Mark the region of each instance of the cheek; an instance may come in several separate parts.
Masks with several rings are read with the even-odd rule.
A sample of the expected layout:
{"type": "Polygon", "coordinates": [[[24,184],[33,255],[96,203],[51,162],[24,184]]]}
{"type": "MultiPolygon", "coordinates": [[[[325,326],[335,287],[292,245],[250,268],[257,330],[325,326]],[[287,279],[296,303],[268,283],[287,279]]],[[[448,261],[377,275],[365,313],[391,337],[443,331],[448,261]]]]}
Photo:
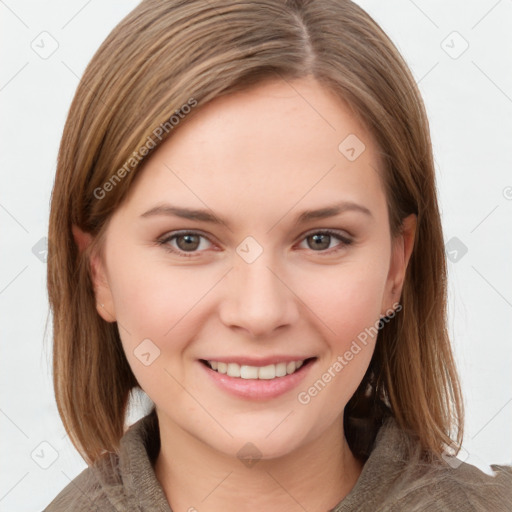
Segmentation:
{"type": "Polygon", "coordinates": [[[130,366],[139,384],[153,400],[172,394],[178,396],[180,390],[173,378],[181,382],[186,374],[186,366],[182,355],[194,333],[194,329],[198,329],[197,314],[200,309],[200,303],[215,281],[213,275],[198,275],[197,269],[181,267],[171,267],[160,262],[151,262],[127,251],[127,257],[112,253],[112,263],[115,259],[117,264],[110,267],[109,277],[118,328],[123,348],[130,366]]]}
{"type": "Polygon", "coordinates": [[[334,267],[328,271],[317,272],[302,280],[304,295],[308,297],[307,304],[326,327],[325,336],[341,350],[345,344],[355,337],[363,330],[378,321],[381,311],[381,305],[385,287],[386,269],[384,265],[365,265],[364,262],[347,262],[342,265],[334,267]]]}
{"type": "Polygon", "coordinates": [[[327,349],[316,370],[303,385],[298,400],[303,406],[308,405],[308,409],[329,421],[333,420],[354,393],[364,376],[372,357],[378,332],[382,295],[384,291],[387,272],[385,265],[365,265],[359,260],[336,268],[331,271],[311,276],[303,283],[304,290],[309,289],[307,302],[319,320],[316,323],[326,344],[327,349]]]}
{"type": "Polygon", "coordinates": [[[191,267],[166,265],[162,259],[152,261],[142,257],[143,250],[139,257],[134,250],[130,253],[126,251],[127,256],[121,258],[119,254],[112,254],[112,261],[119,262],[115,265],[111,265],[110,281],[116,317],[123,344],[127,352],[134,349],[142,340],[149,338],[163,350],[177,352],[193,334],[193,329],[197,328],[196,316],[201,309],[201,303],[220,277],[210,270],[191,267]]]}

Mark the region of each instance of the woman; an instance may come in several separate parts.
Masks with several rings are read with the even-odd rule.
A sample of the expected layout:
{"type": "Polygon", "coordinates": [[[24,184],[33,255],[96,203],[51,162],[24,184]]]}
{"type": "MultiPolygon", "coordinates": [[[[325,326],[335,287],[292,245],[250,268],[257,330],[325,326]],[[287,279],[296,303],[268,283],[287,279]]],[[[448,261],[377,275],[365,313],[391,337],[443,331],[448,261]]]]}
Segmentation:
{"type": "Polygon", "coordinates": [[[86,70],[71,107],[62,140],[50,214],[48,287],[54,319],[54,384],[60,413],[68,434],[89,465],[45,510],[310,510],[509,510],[512,505],[512,468],[494,465],[495,477],[453,458],[463,439],[463,403],[446,326],[446,268],[428,123],[414,80],[395,47],[373,20],[353,3],[339,0],[230,2],[145,0],[110,33],[86,70]],[[150,413],[126,431],[125,415],[132,390],[142,389],[155,404],[150,413]]]}

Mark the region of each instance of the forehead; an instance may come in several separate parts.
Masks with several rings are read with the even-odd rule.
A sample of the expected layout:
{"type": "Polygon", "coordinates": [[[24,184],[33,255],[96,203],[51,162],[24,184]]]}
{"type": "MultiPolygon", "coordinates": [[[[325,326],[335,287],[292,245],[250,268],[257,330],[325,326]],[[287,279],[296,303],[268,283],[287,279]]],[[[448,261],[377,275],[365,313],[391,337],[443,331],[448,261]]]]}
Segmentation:
{"type": "Polygon", "coordinates": [[[290,81],[269,81],[246,90],[219,97],[194,112],[169,140],[167,146],[177,150],[179,145],[188,150],[191,144],[219,158],[238,157],[249,162],[266,157],[280,160],[306,158],[312,154],[317,157],[319,151],[338,156],[340,142],[352,134],[371,152],[375,150],[370,136],[346,103],[312,78],[290,81]],[[217,145],[220,140],[231,144],[217,145]],[[262,144],[267,150],[262,153],[262,144]]]}
{"type": "Polygon", "coordinates": [[[208,207],[219,212],[247,212],[253,215],[258,211],[261,217],[268,210],[272,217],[301,203],[304,208],[337,202],[341,199],[362,203],[371,203],[376,210],[384,206],[385,200],[379,172],[378,150],[370,135],[344,102],[313,80],[304,79],[291,82],[280,80],[259,85],[248,90],[220,97],[200,108],[161,145],[149,160],[133,185],[132,202],[138,209],[154,207],[156,202],[168,201],[198,208],[208,207]]]}

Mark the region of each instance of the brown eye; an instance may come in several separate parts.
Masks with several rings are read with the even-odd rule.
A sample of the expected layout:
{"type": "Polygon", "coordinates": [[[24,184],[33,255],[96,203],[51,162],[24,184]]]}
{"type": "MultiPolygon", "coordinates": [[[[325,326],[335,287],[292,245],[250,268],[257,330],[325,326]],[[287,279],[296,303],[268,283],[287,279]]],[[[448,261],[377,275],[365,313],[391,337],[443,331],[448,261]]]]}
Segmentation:
{"type": "Polygon", "coordinates": [[[178,248],[184,251],[192,251],[196,250],[199,246],[201,237],[199,235],[191,234],[187,234],[185,235],[180,235],[175,237],[178,248]]]}
{"type": "Polygon", "coordinates": [[[325,231],[317,231],[306,236],[304,240],[307,244],[307,248],[312,250],[315,252],[334,252],[342,249],[351,244],[353,240],[335,231],[327,230],[325,231]],[[337,239],[339,243],[334,245],[331,243],[337,239]]]}
{"type": "Polygon", "coordinates": [[[315,234],[307,237],[308,242],[310,249],[315,249],[324,250],[329,248],[331,240],[331,236],[327,234],[315,234]]]}
{"type": "Polygon", "coordinates": [[[157,242],[164,247],[168,251],[185,257],[189,257],[199,255],[200,251],[208,249],[211,245],[211,242],[203,235],[199,233],[185,231],[170,233],[166,235],[157,242]]]}

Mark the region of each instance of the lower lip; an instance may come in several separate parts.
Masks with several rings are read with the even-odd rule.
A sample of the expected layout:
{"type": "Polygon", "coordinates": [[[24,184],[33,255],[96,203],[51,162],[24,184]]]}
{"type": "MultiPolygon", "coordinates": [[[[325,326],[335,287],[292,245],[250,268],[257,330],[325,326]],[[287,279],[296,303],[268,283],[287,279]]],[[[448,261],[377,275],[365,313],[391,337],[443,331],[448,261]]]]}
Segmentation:
{"type": "Polygon", "coordinates": [[[292,374],[267,380],[263,379],[246,379],[231,377],[226,374],[222,374],[210,368],[202,362],[198,361],[199,364],[211,379],[222,389],[236,396],[249,399],[260,400],[275,398],[288,392],[295,388],[306,376],[315,362],[314,359],[307,364],[302,366],[292,374]]]}

